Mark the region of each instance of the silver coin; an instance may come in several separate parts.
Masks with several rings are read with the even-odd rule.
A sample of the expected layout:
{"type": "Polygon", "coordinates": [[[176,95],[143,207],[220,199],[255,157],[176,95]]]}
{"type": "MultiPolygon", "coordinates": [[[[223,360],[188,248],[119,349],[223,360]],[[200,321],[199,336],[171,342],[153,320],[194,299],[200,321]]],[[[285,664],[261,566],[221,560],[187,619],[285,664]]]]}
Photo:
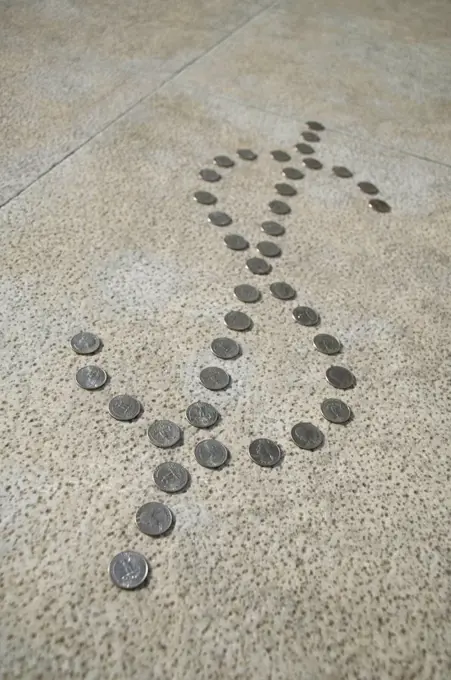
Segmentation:
{"type": "Polygon", "coordinates": [[[311,143],[315,143],[320,141],[320,138],[316,133],[308,131],[302,132],[302,134],[304,140],[311,143]]]}
{"type": "Polygon", "coordinates": [[[207,439],[198,443],[195,448],[195,456],[197,461],[201,466],[212,469],[220,467],[226,462],[228,455],[228,451],[226,447],[218,441],[213,439],[207,439]]]}
{"type": "Polygon", "coordinates": [[[208,214],[208,219],[213,225],[222,227],[230,225],[232,223],[232,219],[227,213],[219,211],[214,211],[208,214]]]}
{"type": "Polygon", "coordinates": [[[283,196],[293,196],[297,194],[297,190],[291,185],[286,183],[275,183],[275,188],[278,193],[283,196]]]}
{"type": "Polygon", "coordinates": [[[313,154],[315,150],[314,149],[314,148],[309,145],[305,143],[299,143],[295,145],[300,154],[306,155],[313,154]]]}
{"type": "Polygon", "coordinates": [[[76,374],[76,381],[79,386],[87,390],[95,390],[104,386],[108,378],[107,374],[103,369],[98,366],[93,365],[91,366],[86,366],[79,369],[76,374]]]}
{"type": "Polygon", "coordinates": [[[82,331],[73,336],[71,340],[71,346],[74,351],[78,354],[83,355],[87,355],[95,353],[100,348],[101,342],[99,338],[95,334],[88,332],[84,332],[82,331]]]}
{"type": "Polygon", "coordinates": [[[272,242],[268,241],[261,241],[256,246],[261,255],[268,257],[276,257],[280,256],[282,251],[278,245],[272,242]]]}
{"type": "Polygon", "coordinates": [[[221,337],[213,340],[211,344],[211,349],[214,354],[219,358],[226,360],[232,359],[240,355],[241,350],[239,344],[234,341],[233,339],[225,337],[221,337]]]}
{"type": "Polygon", "coordinates": [[[250,456],[254,462],[263,467],[273,467],[281,460],[282,454],[280,447],[274,441],[264,438],[253,440],[249,447],[249,452],[250,456]]]}
{"type": "Polygon", "coordinates": [[[361,190],[363,192],[370,195],[375,195],[379,193],[378,189],[375,185],[371,183],[366,181],[358,182],[358,186],[361,190]]]}
{"type": "Polygon", "coordinates": [[[246,148],[242,148],[237,150],[237,154],[241,159],[249,161],[253,161],[257,159],[257,154],[256,154],[251,150],[246,148]]]}
{"type": "Polygon", "coordinates": [[[169,530],[173,522],[173,515],[170,509],[164,504],[157,502],[148,502],[140,507],[136,513],[135,519],[138,529],[143,533],[150,536],[161,536],[169,530]]]}
{"type": "Polygon", "coordinates": [[[323,167],[321,162],[319,161],[315,158],[304,158],[302,161],[305,166],[310,169],[315,170],[319,170],[323,167]]]}
{"type": "Polygon", "coordinates": [[[133,397],[123,394],[125,395],[118,395],[112,398],[109,403],[109,412],[112,417],[120,421],[131,421],[138,417],[141,411],[141,405],[139,401],[133,397]]]}
{"type": "Polygon", "coordinates": [[[226,244],[228,248],[238,251],[248,249],[249,245],[248,241],[240,235],[236,234],[227,234],[224,239],[224,243],[226,244]]]}
{"type": "Polygon", "coordinates": [[[391,211],[391,209],[390,205],[386,202],[380,199],[371,199],[368,204],[370,208],[380,213],[387,213],[391,211]]]}
{"type": "Polygon", "coordinates": [[[234,288],[234,294],[237,298],[239,300],[246,303],[252,303],[257,302],[260,298],[260,292],[254,286],[247,284],[240,284],[234,288]]]}
{"type": "Polygon", "coordinates": [[[314,337],[313,341],[314,345],[318,351],[324,354],[329,355],[333,355],[338,354],[341,350],[341,344],[335,337],[328,334],[319,334],[314,337]]]}
{"type": "Polygon", "coordinates": [[[343,178],[350,178],[354,175],[353,174],[349,169],[343,166],[333,166],[332,170],[334,174],[338,177],[343,178]]]}
{"type": "Polygon", "coordinates": [[[277,161],[278,162],[288,162],[290,159],[290,155],[284,151],[282,150],[274,150],[270,152],[273,159],[277,161]]]}
{"type": "Polygon", "coordinates": [[[111,561],[109,567],[110,578],[115,585],[123,589],[130,590],[135,589],[142,585],[147,579],[149,572],[149,566],[145,557],[139,553],[132,551],[124,551],[116,555],[111,561]]]}
{"type": "Polygon", "coordinates": [[[270,291],[274,297],[283,300],[287,300],[292,299],[296,296],[296,291],[288,284],[284,282],[275,282],[270,285],[270,291]]]}
{"type": "Polygon", "coordinates": [[[298,180],[303,179],[304,175],[301,171],[296,168],[292,167],[287,167],[282,170],[282,174],[288,179],[294,180],[298,180]]]}
{"type": "Polygon", "coordinates": [[[209,192],[205,191],[196,191],[194,195],[194,199],[199,203],[205,205],[211,205],[216,203],[217,199],[214,195],[209,192]]]}
{"type": "Polygon", "coordinates": [[[273,221],[264,221],[261,226],[262,231],[271,236],[275,237],[282,236],[285,232],[285,228],[277,222],[273,221]]]}
{"type": "Polygon", "coordinates": [[[326,128],[322,124],[316,121],[307,121],[307,125],[311,130],[318,131],[322,131],[326,128]]]}
{"type": "Polygon", "coordinates": [[[199,172],[199,176],[205,181],[210,182],[215,182],[220,180],[221,179],[221,175],[215,170],[206,168],[207,169],[203,169],[199,172]]]}
{"type": "Polygon", "coordinates": [[[320,446],[323,443],[324,437],[321,431],[311,423],[303,422],[299,422],[291,429],[291,436],[294,443],[302,449],[309,450],[313,450],[320,446]]]}
{"type": "Polygon", "coordinates": [[[234,310],[227,313],[224,318],[225,325],[231,330],[238,331],[245,331],[251,328],[252,324],[252,320],[248,315],[243,312],[234,310]]]}
{"type": "Polygon", "coordinates": [[[347,422],[350,420],[352,413],[348,405],[339,399],[325,399],[321,405],[321,410],[325,418],[329,421],[336,424],[342,424],[347,422]]]}
{"type": "Polygon", "coordinates": [[[202,369],[200,373],[200,380],[204,387],[213,391],[218,391],[227,388],[230,382],[230,375],[221,368],[212,366],[202,369]]]}
{"type": "Polygon", "coordinates": [[[313,326],[318,324],[319,320],[319,316],[316,311],[311,308],[303,306],[299,306],[294,309],[292,314],[295,321],[300,324],[304,326],[313,326]]]}
{"type": "Polygon", "coordinates": [[[232,159],[225,155],[219,155],[213,158],[215,164],[220,167],[227,168],[233,167],[235,164],[233,160],[232,159]]]}
{"type": "Polygon", "coordinates": [[[354,386],[356,381],[354,375],[347,369],[341,366],[332,366],[327,369],[326,374],[326,378],[329,383],[333,386],[338,389],[348,389],[354,386]]]}
{"type": "Polygon", "coordinates": [[[158,465],[153,474],[154,482],[159,489],[167,493],[175,493],[181,491],[187,486],[190,477],[188,471],[180,464],[173,461],[169,461],[158,465]]]}
{"type": "Polygon", "coordinates": [[[265,275],[269,274],[272,268],[271,265],[261,258],[254,257],[246,260],[246,266],[252,274],[261,275],[265,275]]]}
{"type": "Polygon", "coordinates": [[[276,214],[283,215],[288,214],[292,211],[289,205],[282,201],[276,200],[272,200],[268,205],[271,211],[276,214]]]}
{"type": "Polygon", "coordinates": [[[155,420],[148,428],[148,436],[152,444],[160,448],[169,448],[176,445],[180,440],[182,432],[179,426],[171,421],[167,420],[155,420]]]}
{"type": "Polygon", "coordinates": [[[219,417],[219,414],[215,407],[208,403],[201,401],[197,401],[189,406],[186,411],[186,416],[190,424],[198,428],[208,428],[213,426],[217,421],[219,417]]]}

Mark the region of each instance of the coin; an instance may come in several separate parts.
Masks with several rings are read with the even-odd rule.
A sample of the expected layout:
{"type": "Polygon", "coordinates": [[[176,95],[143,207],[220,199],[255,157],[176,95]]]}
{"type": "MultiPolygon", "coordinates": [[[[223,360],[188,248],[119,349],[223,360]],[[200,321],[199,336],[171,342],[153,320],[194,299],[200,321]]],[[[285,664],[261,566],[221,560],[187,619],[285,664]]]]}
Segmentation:
{"type": "Polygon", "coordinates": [[[276,183],[275,186],[276,191],[281,195],[286,196],[293,196],[297,194],[297,190],[291,185],[286,183],[276,183]]]}
{"type": "Polygon", "coordinates": [[[232,219],[227,213],[219,211],[214,211],[208,214],[208,218],[210,222],[216,226],[224,227],[232,223],[232,219]]]}
{"type": "Polygon", "coordinates": [[[137,588],[145,582],[149,573],[149,566],[145,557],[139,553],[132,551],[125,551],[117,554],[111,561],[109,567],[110,578],[115,585],[123,589],[130,590],[137,588]]]}
{"type": "Polygon", "coordinates": [[[313,450],[320,446],[324,439],[322,432],[315,426],[311,423],[304,422],[300,422],[293,426],[291,432],[291,436],[294,443],[302,449],[313,450]]]}
{"type": "Polygon", "coordinates": [[[296,147],[299,152],[304,155],[313,154],[314,152],[314,148],[307,144],[303,143],[300,143],[296,144],[296,147]]]}
{"type": "Polygon", "coordinates": [[[173,515],[170,509],[164,504],[157,502],[148,502],[141,506],[136,513],[135,519],[138,529],[143,533],[150,536],[160,536],[168,531],[172,525],[173,521],[173,515]]]}
{"type": "Polygon", "coordinates": [[[141,405],[139,401],[133,397],[123,394],[125,395],[119,395],[112,398],[109,403],[109,412],[112,417],[120,421],[131,421],[138,417],[141,411],[141,405]]]}
{"type": "Polygon", "coordinates": [[[198,463],[204,467],[212,469],[220,467],[226,462],[228,455],[228,450],[223,444],[216,440],[212,439],[207,439],[198,443],[195,448],[195,456],[198,463]]]}
{"type": "Polygon", "coordinates": [[[285,228],[277,222],[273,221],[264,221],[261,226],[262,231],[271,236],[275,237],[282,236],[285,232],[285,228]]]}
{"type": "Polygon", "coordinates": [[[265,438],[260,438],[251,442],[249,449],[250,456],[254,462],[263,467],[273,467],[281,460],[282,454],[280,447],[276,443],[269,439],[265,438]]]}
{"type": "Polygon", "coordinates": [[[341,178],[349,178],[353,176],[353,173],[347,168],[343,166],[333,166],[332,170],[335,175],[341,178]]]}
{"type": "Polygon", "coordinates": [[[322,353],[328,355],[333,355],[339,353],[341,350],[341,344],[335,337],[328,334],[318,334],[314,337],[313,342],[317,350],[322,353]]]}
{"type": "Polygon", "coordinates": [[[304,131],[303,133],[302,131],[302,137],[303,137],[305,141],[312,143],[318,142],[320,141],[320,137],[316,134],[313,132],[308,131],[304,131]]]}
{"type": "Polygon", "coordinates": [[[86,366],[79,369],[76,374],[76,381],[79,386],[87,390],[95,390],[100,388],[105,385],[108,377],[106,372],[98,366],[92,365],[90,366],[86,366]]]}
{"type": "Polygon", "coordinates": [[[245,238],[240,235],[236,234],[227,234],[224,239],[224,243],[226,244],[228,248],[239,251],[240,250],[244,250],[249,247],[249,243],[245,238]]]}
{"type": "Polygon", "coordinates": [[[261,258],[254,257],[247,260],[246,263],[247,268],[254,274],[259,275],[265,275],[269,274],[272,268],[271,265],[261,258]]]}
{"type": "Polygon", "coordinates": [[[168,493],[175,493],[181,491],[187,486],[190,477],[188,471],[180,464],[173,461],[169,461],[158,465],[153,474],[154,482],[159,489],[168,493]]]}
{"type": "Polygon", "coordinates": [[[370,208],[371,208],[376,211],[382,213],[387,213],[391,211],[391,208],[388,203],[380,199],[371,199],[368,204],[370,208]]]}
{"type": "Polygon", "coordinates": [[[171,421],[167,420],[155,420],[148,428],[148,436],[152,444],[160,448],[170,448],[179,442],[181,437],[181,430],[179,426],[171,421]]]}
{"type": "Polygon", "coordinates": [[[214,354],[219,358],[226,360],[232,359],[236,357],[240,354],[240,346],[233,339],[225,337],[221,337],[213,340],[211,344],[211,349],[214,354]]]}
{"type": "Polygon", "coordinates": [[[304,175],[301,171],[296,168],[292,167],[287,167],[282,170],[282,174],[288,179],[295,180],[303,179],[304,175]]]}
{"type": "Polygon", "coordinates": [[[347,369],[341,366],[332,366],[327,369],[326,374],[326,378],[329,383],[333,386],[338,389],[348,389],[355,386],[355,378],[353,374],[347,369]]]}
{"type": "Polygon", "coordinates": [[[319,161],[315,158],[304,158],[302,161],[305,166],[310,169],[315,170],[319,170],[323,167],[321,162],[319,161]]]}
{"type": "Polygon", "coordinates": [[[307,125],[311,130],[318,131],[322,131],[326,128],[323,127],[325,126],[320,123],[316,121],[307,121],[307,125]]]}
{"type": "Polygon", "coordinates": [[[273,159],[279,162],[286,162],[290,160],[290,155],[284,151],[280,150],[274,150],[270,152],[273,159]]]}
{"type": "Polygon", "coordinates": [[[295,290],[288,284],[284,282],[275,282],[270,285],[270,291],[274,297],[283,300],[288,300],[294,298],[296,294],[295,290]]]}
{"type": "Polygon", "coordinates": [[[190,424],[198,428],[208,428],[213,426],[217,421],[219,417],[219,414],[215,407],[208,403],[201,401],[197,401],[189,406],[186,411],[186,416],[190,424]]]}
{"type": "Polygon", "coordinates": [[[374,195],[380,192],[379,191],[378,189],[375,185],[371,183],[366,181],[358,182],[358,186],[361,190],[363,192],[370,195],[374,195]]]}
{"type": "Polygon", "coordinates": [[[268,241],[261,241],[256,246],[258,250],[263,256],[268,257],[276,257],[280,256],[282,251],[278,245],[272,242],[268,241]]]}
{"type": "Polygon", "coordinates": [[[216,203],[217,199],[214,195],[209,192],[205,191],[196,191],[194,195],[194,199],[199,203],[205,205],[211,205],[216,203]]]}
{"type": "Polygon", "coordinates": [[[204,180],[208,182],[215,182],[220,180],[221,176],[216,170],[210,169],[206,168],[208,169],[203,169],[199,172],[199,176],[204,180]]]}
{"type": "Polygon", "coordinates": [[[285,202],[277,200],[273,200],[268,204],[271,211],[276,214],[282,215],[287,214],[291,212],[291,208],[285,202]]]}
{"type": "Polygon", "coordinates": [[[311,308],[304,306],[299,306],[294,309],[292,314],[295,321],[300,324],[304,326],[313,326],[319,323],[319,316],[316,311],[311,308]]]}
{"type": "Polygon", "coordinates": [[[333,399],[325,399],[321,405],[321,410],[325,418],[329,421],[336,424],[342,424],[347,422],[350,420],[352,413],[348,405],[341,400],[331,398],[333,399]]]}
{"type": "Polygon", "coordinates": [[[94,334],[89,332],[84,332],[82,331],[73,336],[71,340],[71,346],[74,351],[78,354],[83,355],[87,355],[95,353],[100,347],[101,343],[100,339],[94,334]]]}
{"type": "Polygon", "coordinates": [[[227,168],[233,167],[235,163],[232,159],[225,155],[219,155],[213,158],[215,164],[220,167],[227,168]]]}
{"type": "Polygon", "coordinates": [[[242,148],[237,150],[237,153],[240,158],[244,160],[251,161],[256,160],[257,158],[257,154],[256,154],[251,150],[246,148],[242,148]]]}
{"type": "Polygon", "coordinates": [[[250,329],[252,325],[252,320],[248,315],[243,312],[239,311],[230,311],[225,315],[224,320],[225,324],[230,330],[239,331],[244,331],[250,329]]]}
{"type": "Polygon", "coordinates": [[[230,375],[220,367],[208,367],[201,370],[200,375],[200,380],[204,387],[213,391],[223,390],[230,384],[230,375]]]}
{"type": "Polygon", "coordinates": [[[241,301],[247,303],[254,303],[260,299],[260,292],[254,286],[247,284],[240,284],[234,288],[234,293],[237,298],[241,301]]]}

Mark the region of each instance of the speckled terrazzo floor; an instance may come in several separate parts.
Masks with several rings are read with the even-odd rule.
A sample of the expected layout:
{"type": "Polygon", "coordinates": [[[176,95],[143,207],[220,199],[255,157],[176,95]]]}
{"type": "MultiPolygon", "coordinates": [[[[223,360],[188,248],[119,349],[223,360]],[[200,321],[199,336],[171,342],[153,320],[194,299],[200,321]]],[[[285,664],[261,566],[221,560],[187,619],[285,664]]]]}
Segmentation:
{"type": "Polygon", "coordinates": [[[451,677],[449,385],[451,215],[450,8],[445,2],[292,2],[169,2],[91,3],[45,1],[1,4],[0,26],[2,129],[0,175],[1,557],[1,679],[306,680],[447,680],[451,677]],[[268,277],[254,277],[243,267],[248,254],[229,251],[221,240],[229,230],[244,235],[255,250],[281,168],[268,153],[278,147],[293,153],[292,165],[302,167],[293,146],[310,118],[325,123],[316,154],[325,167],[301,180],[279,244],[283,252],[268,277]],[[177,518],[172,534],[156,541],[139,534],[133,513],[144,501],[168,499],[153,486],[152,469],[167,456],[149,445],[145,426],[160,416],[184,425],[184,444],[172,453],[193,475],[189,490],[168,500],[177,518]],[[297,327],[290,318],[292,307],[305,302],[321,313],[321,330],[338,335],[345,349],[339,361],[355,371],[357,387],[344,395],[356,417],[347,427],[332,426],[320,416],[321,399],[337,394],[323,379],[329,360],[312,349],[313,329],[297,327]],[[209,399],[223,416],[212,432],[231,449],[230,465],[218,472],[203,469],[194,461],[193,445],[205,436],[188,425],[183,412],[197,398],[209,399]],[[69,339],[80,327],[98,332],[105,346],[94,360],[112,376],[105,390],[91,395],[75,387],[75,370],[88,362],[70,352],[69,339]],[[106,572],[110,557],[123,548],[142,550],[151,563],[148,587],[130,594],[113,587],[106,572]],[[238,337],[244,354],[235,362],[216,361],[208,348],[212,338],[225,333],[223,314],[234,307],[250,313],[254,330],[238,337]],[[196,175],[218,152],[232,155],[239,146],[249,146],[260,155],[255,163],[238,162],[217,185],[207,186],[196,175]],[[273,437],[285,451],[282,464],[270,471],[256,467],[246,452],[251,438],[273,437]],[[130,425],[113,422],[107,411],[109,397],[123,391],[136,395],[144,405],[142,418],[130,425]],[[292,424],[307,419],[320,426],[327,440],[319,452],[301,452],[289,439],[292,424]],[[235,222],[222,230],[207,223],[208,208],[192,201],[194,190],[211,189],[235,222]],[[198,384],[199,370],[207,364],[224,365],[232,375],[232,387],[223,393],[209,393],[198,384]],[[355,183],[372,180],[392,207],[390,215],[374,214],[355,183]],[[262,291],[262,301],[246,308],[232,297],[236,283],[252,283],[262,291]],[[284,279],[297,289],[297,302],[282,302],[269,295],[269,283],[284,279]],[[331,167],[346,164],[355,174],[349,181],[332,176],[331,167]]]}

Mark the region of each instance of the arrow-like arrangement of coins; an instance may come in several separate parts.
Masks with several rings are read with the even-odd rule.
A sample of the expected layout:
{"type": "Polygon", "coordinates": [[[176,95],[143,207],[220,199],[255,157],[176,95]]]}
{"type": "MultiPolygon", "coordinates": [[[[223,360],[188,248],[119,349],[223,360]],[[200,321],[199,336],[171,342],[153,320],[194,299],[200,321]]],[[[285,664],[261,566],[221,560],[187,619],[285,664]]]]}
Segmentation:
{"type": "MultiPolygon", "coordinates": [[[[110,562],[109,571],[113,583],[119,587],[129,590],[142,586],[148,578],[149,564],[147,558],[135,551],[127,550],[117,554],[110,562]]],[[[139,508],[135,518],[138,529],[149,536],[160,536],[167,533],[173,524],[174,518],[171,509],[163,503],[149,501],[139,508]]],[[[157,466],[153,474],[154,482],[159,489],[169,494],[181,491],[189,485],[190,473],[180,464],[174,461],[166,461],[157,466]]],[[[229,453],[225,445],[213,438],[207,438],[197,444],[194,453],[197,462],[206,468],[217,469],[226,464],[229,453]]],[[[162,449],[171,449],[181,440],[183,430],[175,423],[168,420],[156,420],[148,428],[148,437],[153,445],[162,449]]],[[[301,134],[304,140],[294,147],[302,156],[302,163],[307,170],[322,170],[323,164],[313,156],[315,151],[311,144],[321,141],[318,133],[325,128],[317,121],[308,121],[308,129],[301,134]]],[[[279,463],[283,455],[279,444],[267,438],[260,438],[249,443],[250,460],[263,467],[273,467],[279,463]]],[[[246,267],[251,273],[259,277],[269,274],[273,267],[265,258],[279,258],[283,252],[277,243],[263,239],[255,246],[261,256],[247,258],[246,267]]],[[[314,450],[323,444],[324,437],[320,429],[310,422],[298,422],[291,428],[291,438],[298,447],[305,450],[314,450]]],[[[113,397],[109,403],[109,414],[118,421],[133,421],[142,413],[142,406],[136,398],[124,394],[113,397]]],[[[186,409],[187,422],[200,429],[210,428],[218,421],[219,413],[211,404],[197,400],[186,409]]],[[[80,368],[76,374],[77,385],[87,390],[96,390],[104,386],[108,379],[107,373],[96,364],[80,368]]],[[[346,423],[353,417],[350,407],[340,399],[328,398],[320,405],[322,414],[328,421],[337,425],[346,423]]],[[[231,378],[224,369],[216,366],[207,366],[200,371],[200,381],[205,388],[214,391],[228,388],[231,378]]],[[[211,351],[218,359],[229,361],[236,359],[241,355],[241,348],[233,338],[217,337],[211,343],[211,351]]],[[[71,339],[72,348],[78,355],[93,355],[101,349],[101,339],[92,333],[82,331],[71,339]]],[[[348,368],[332,364],[326,371],[326,379],[335,388],[345,390],[355,386],[355,377],[348,368]]],[[[313,344],[318,351],[327,355],[338,355],[342,350],[342,344],[334,336],[324,333],[314,335],[313,344]]],[[[245,312],[232,310],[225,314],[224,321],[229,330],[237,332],[249,331],[252,327],[252,320],[245,312]]],[[[310,307],[300,305],[292,310],[293,321],[308,328],[320,324],[320,315],[310,307]]],[[[234,289],[234,295],[241,303],[252,304],[261,299],[261,292],[250,284],[239,284],[234,289]]],[[[280,281],[271,284],[268,289],[275,298],[285,301],[296,298],[296,290],[288,282],[280,281]]],[[[224,238],[225,246],[240,252],[249,248],[249,242],[239,234],[227,233],[224,238]]],[[[215,210],[207,215],[210,223],[221,228],[229,226],[234,221],[227,213],[215,210]]],[[[260,225],[266,235],[276,238],[284,235],[285,227],[277,221],[267,220],[260,225]]],[[[274,199],[267,205],[273,214],[282,217],[291,214],[291,207],[284,200],[274,199]]],[[[195,192],[194,198],[200,205],[213,206],[218,200],[210,191],[200,190],[195,192]]],[[[281,197],[288,198],[297,194],[295,186],[284,181],[275,183],[275,190],[281,197]]],[[[218,183],[223,177],[217,169],[204,168],[198,174],[207,183],[218,183]]],[[[218,155],[212,160],[218,169],[227,172],[236,165],[230,156],[218,155]]],[[[298,181],[304,177],[303,172],[296,167],[286,166],[281,171],[285,180],[298,181]]],[[[367,205],[377,212],[389,212],[391,208],[385,201],[373,197],[367,205]]],[[[257,161],[257,155],[251,149],[237,149],[238,159],[248,162],[257,161]]],[[[292,157],[283,150],[272,150],[271,155],[275,162],[285,165],[292,157]]],[[[334,166],[331,171],[339,178],[351,178],[354,174],[346,167],[334,166]]],[[[377,187],[369,182],[359,182],[361,192],[372,195],[379,193],[377,187]]]]}

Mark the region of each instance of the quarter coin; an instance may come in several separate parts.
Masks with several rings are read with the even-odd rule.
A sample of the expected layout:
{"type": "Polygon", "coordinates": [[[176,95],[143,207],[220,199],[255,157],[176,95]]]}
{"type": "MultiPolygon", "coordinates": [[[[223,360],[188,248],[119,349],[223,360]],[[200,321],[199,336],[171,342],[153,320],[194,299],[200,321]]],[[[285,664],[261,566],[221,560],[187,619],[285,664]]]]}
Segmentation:
{"type": "Polygon", "coordinates": [[[227,213],[219,211],[214,211],[208,214],[208,218],[211,224],[222,227],[227,226],[232,223],[232,219],[227,213]]]}
{"type": "Polygon", "coordinates": [[[134,551],[124,551],[116,555],[111,561],[109,567],[110,578],[115,585],[123,589],[130,590],[135,589],[142,585],[146,580],[148,576],[149,570],[148,562],[144,556],[134,551]]]}
{"type": "Polygon", "coordinates": [[[261,226],[262,231],[271,236],[275,237],[282,236],[285,232],[285,228],[277,222],[273,221],[264,221],[261,226]]]}
{"type": "Polygon", "coordinates": [[[284,151],[282,150],[274,150],[270,152],[273,159],[279,162],[288,162],[290,159],[290,155],[284,151]]]}
{"type": "Polygon", "coordinates": [[[293,196],[297,194],[297,190],[291,185],[287,183],[275,183],[275,188],[278,193],[283,196],[289,196],[287,197],[293,196]]]}
{"type": "Polygon", "coordinates": [[[260,292],[254,286],[247,284],[240,284],[234,288],[234,293],[238,300],[247,303],[254,303],[260,299],[260,292]]]}
{"type": "Polygon", "coordinates": [[[326,374],[326,378],[329,383],[333,386],[338,389],[348,389],[355,386],[355,378],[353,374],[349,370],[344,367],[340,366],[332,366],[327,369],[326,374]]]}
{"type": "Polygon", "coordinates": [[[211,169],[202,169],[199,173],[200,177],[204,180],[208,182],[215,182],[220,180],[221,179],[221,175],[215,170],[211,169]]]}
{"type": "Polygon", "coordinates": [[[334,336],[327,334],[317,334],[313,340],[314,345],[318,351],[324,354],[329,355],[333,355],[338,354],[341,350],[341,344],[334,336]]]}
{"type": "Polygon", "coordinates": [[[257,159],[257,154],[256,154],[251,150],[246,148],[242,148],[237,150],[237,153],[240,158],[247,161],[253,161],[257,159]]]}
{"type": "Polygon", "coordinates": [[[240,235],[236,234],[227,234],[224,239],[224,243],[226,244],[228,248],[238,251],[248,249],[249,245],[248,241],[240,235]]]}
{"type": "Polygon", "coordinates": [[[292,167],[287,167],[282,170],[282,174],[288,179],[294,180],[298,180],[303,179],[304,175],[301,171],[296,168],[292,167]]]}
{"type": "Polygon", "coordinates": [[[194,199],[199,203],[205,205],[211,205],[216,203],[217,199],[214,195],[209,192],[205,191],[196,191],[194,195],[194,199]]]}
{"type": "Polygon", "coordinates": [[[331,398],[333,399],[325,399],[321,405],[321,410],[325,418],[329,421],[336,424],[342,424],[348,422],[350,419],[352,414],[351,410],[347,404],[341,400],[331,398]]]}
{"type": "Polygon", "coordinates": [[[320,138],[316,133],[308,131],[304,131],[303,133],[302,131],[302,136],[306,142],[315,143],[320,141],[320,138]]]}
{"type": "Polygon", "coordinates": [[[245,331],[251,328],[252,324],[252,320],[248,315],[243,312],[234,310],[227,313],[224,318],[225,325],[231,330],[238,331],[245,331]]]}
{"type": "Polygon", "coordinates": [[[228,455],[228,450],[223,444],[216,440],[212,439],[207,439],[198,443],[195,448],[195,456],[198,463],[204,467],[212,469],[220,467],[226,462],[228,455]]]}
{"type": "Polygon", "coordinates": [[[314,148],[309,145],[305,143],[299,143],[295,145],[300,154],[306,155],[313,154],[314,152],[314,148]]]}
{"type": "Polygon", "coordinates": [[[138,529],[143,533],[150,536],[160,536],[168,531],[172,525],[173,521],[173,515],[170,509],[164,504],[157,502],[148,502],[140,507],[136,513],[135,519],[138,529]]]}
{"type": "Polygon", "coordinates": [[[186,416],[190,424],[198,428],[208,428],[213,426],[217,421],[219,417],[219,414],[215,407],[208,403],[201,401],[197,401],[189,406],[186,411],[186,416]]]}
{"type": "Polygon", "coordinates": [[[315,121],[307,121],[307,125],[311,130],[318,131],[322,131],[325,129],[323,125],[319,122],[315,121]]]}
{"type": "Polygon", "coordinates": [[[100,388],[105,385],[108,377],[106,372],[101,367],[94,365],[86,366],[79,369],[76,374],[76,381],[79,386],[87,390],[95,390],[100,388]]]}
{"type": "Polygon", "coordinates": [[[378,189],[375,185],[371,183],[366,181],[358,182],[358,186],[361,190],[363,192],[370,195],[374,195],[379,193],[378,189]]]}
{"type": "Polygon", "coordinates": [[[218,167],[228,168],[233,167],[235,163],[232,159],[225,155],[219,155],[213,158],[214,162],[218,167]]]}
{"type": "Polygon", "coordinates": [[[315,170],[319,170],[323,167],[321,162],[319,161],[315,158],[304,158],[302,161],[305,166],[310,169],[315,170]]]}
{"type": "Polygon", "coordinates": [[[138,417],[141,411],[141,405],[139,401],[133,397],[123,394],[125,395],[118,395],[112,398],[109,403],[109,412],[112,417],[120,421],[131,421],[138,417]]]}
{"type": "Polygon", "coordinates": [[[240,354],[240,348],[239,344],[230,338],[225,337],[221,337],[213,340],[211,344],[211,349],[214,354],[219,358],[226,360],[232,359],[236,357],[240,354]]]}
{"type": "Polygon", "coordinates": [[[276,214],[283,215],[288,214],[292,211],[291,210],[290,206],[284,202],[279,200],[273,200],[268,204],[271,211],[276,214]]]}
{"type": "Polygon", "coordinates": [[[87,355],[95,353],[100,347],[101,343],[100,339],[93,333],[87,332],[82,331],[73,336],[71,340],[71,346],[74,351],[78,354],[83,355],[87,355]]]}
{"type": "Polygon", "coordinates": [[[264,259],[256,257],[252,257],[246,261],[246,266],[253,274],[260,275],[265,275],[269,274],[272,268],[270,264],[265,261],[264,259]]]}
{"type": "Polygon", "coordinates": [[[391,209],[390,205],[386,202],[380,199],[371,199],[368,204],[370,208],[371,208],[376,211],[382,213],[387,213],[391,211],[391,209]]]}
{"type": "Polygon", "coordinates": [[[297,306],[293,311],[292,315],[295,321],[300,324],[304,326],[313,326],[319,323],[319,316],[317,312],[311,308],[303,306],[297,306]]]}
{"type": "Polygon", "coordinates": [[[208,367],[201,370],[200,375],[200,380],[204,387],[210,390],[216,391],[225,389],[230,384],[230,375],[220,367],[208,367]]]}
{"type": "Polygon", "coordinates": [[[167,420],[156,420],[148,427],[148,435],[151,443],[160,448],[170,448],[179,442],[181,437],[181,430],[179,426],[171,421],[167,420]]]}
{"type": "Polygon", "coordinates": [[[341,178],[349,178],[353,176],[353,173],[347,168],[343,166],[333,166],[332,170],[335,175],[341,178]]]}
{"type": "Polygon", "coordinates": [[[187,485],[189,481],[189,472],[180,464],[173,461],[161,463],[155,470],[153,474],[155,484],[159,489],[168,493],[175,493],[184,489],[187,485]]]}
{"type": "Polygon", "coordinates": [[[272,440],[265,438],[260,438],[251,442],[249,449],[249,454],[253,461],[262,467],[273,467],[281,460],[282,454],[280,447],[272,440]]]}
{"type": "Polygon", "coordinates": [[[283,300],[288,300],[294,298],[296,294],[295,290],[288,284],[284,282],[275,282],[270,285],[270,291],[274,297],[283,300]]]}
{"type": "Polygon", "coordinates": [[[268,241],[262,241],[257,244],[257,248],[261,255],[268,257],[275,257],[280,256],[282,251],[278,245],[272,242],[268,241]]]}
{"type": "Polygon", "coordinates": [[[291,432],[291,436],[295,444],[302,449],[309,450],[314,450],[322,444],[324,438],[322,432],[315,426],[311,423],[304,422],[300,422],[293,426],[291,432]]]}

